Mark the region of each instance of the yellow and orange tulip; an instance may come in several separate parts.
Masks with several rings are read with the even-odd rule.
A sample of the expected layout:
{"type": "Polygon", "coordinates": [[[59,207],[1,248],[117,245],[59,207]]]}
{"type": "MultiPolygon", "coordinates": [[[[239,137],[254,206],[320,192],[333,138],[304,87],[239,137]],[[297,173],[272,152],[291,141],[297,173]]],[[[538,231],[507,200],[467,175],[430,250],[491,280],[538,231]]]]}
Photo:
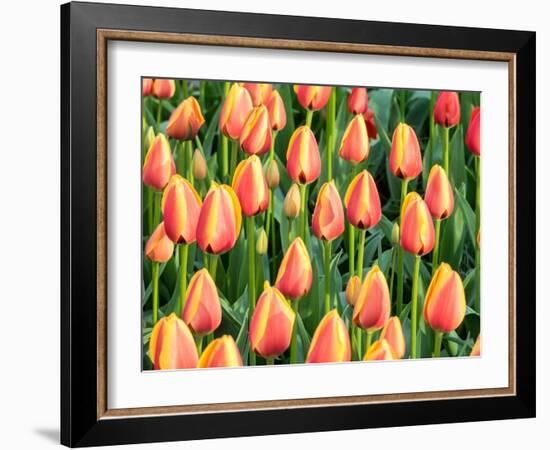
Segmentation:
{"type": "Polygon", "coordinates": [[[431,168],[426,188],[424,199],[432,216],[437,219],[444,219],[448,217],[452,214],[454,207],[454,197],[452,187],[446,173],[442,167],[436,164],[431,168]]]}
{"type": "Polygon", "coordinates": [[[162,263],[167,262],[172,256],[174,249],[174,244],[167,235],[165,231],[165,227],[162,221],[153,232],[146,243],[145,252],[146,257],[152,261],[162,263]]]}
{"type": "Polygon", "coordinates": [[[251,97],[254,106],[258,106],[264,104],[266,104],[271,95],[272,91],[272,85],[264,83],[244,83],[244,86],[248,91],[251,97]]]}
{"type": "Polygon", "coordinates": [[[272,129],[275,131],[278,131],[284,129],[287,121],[285,108],[284,103],[278,91],[274,90],[271,94],[266,104],[272,129]]]}
{"type": "Polygon", "coordinates": [[[393,135],[389,161],[390,169],[393,175],[406,180],[410,180],[415,178],[422,172],[422,160],[419,143],[415,132],[412,127],[404,123],[400,123],[395,130],[393,135]]]}
{"type": "Polygon", "coordinates": [[[323,317],[314,333],[306,359],[306,363],[346,362],[351,360],[351,345],[346,325],[336,310],[331,310],[323,317]]]}
{"type": "Polygon", "coordinates": [[[233,179],[232,186],[239,200],[243,214],[248,217],[253,216],[266,210],[269,204],[269,192],[267,183],[262,166],[261,161],[256,155],[253,155],[240,162],[235,171],[233,179]]]}
{"type": "Polygon", "coordinates": [[[369,138],[366,124],[364,118],[361,114],[357,114],[351,121],[344,132],[339,150],[339,156],[354,165],[358,164],[367,159],[369,154],[370,149],[369,138]]]}
{"type": "Polygon", "coordinates": [[[176,173],[176,169],[169,142],[163,134],[159,133],[154,139],[146,154],[143,167],[143,183],[148,186],[158,191],[163,190],[166,185],[172,176],[176,173]]]}
{"type": "Polygon", "coordinates": [[[142,96],[149,96],[152,92],[153,80],[150,78],[143,78],[142,81],[142,96]]]}
{"type": "Polygon", "coordinates": [[[222,316],[221,306],[217,290],[215,283],[207,269],[203,268],[196,272],[192,277],[187,288],[185,305],[182,315],[183,320],[196,335],[201,336],[211,333],[217,329],[221,322],[222,316]]]}
{"type": "Polygon", "coordinates": [[[168,121],[166,129],[166,134],[171,137],[182,141],[195,139],[199,130],[205,122],[199,103],[195,98],[191,96],[181,102],[178,106],[172,113],[168,121]]]}
{"type": "Polygon", "coordinates": [[[236,140],[239,139],[246,120],[253,107],[252,100],[248,91],[248,90],[237,83],[234,83],[231,87],[226,98],[225,98],[220,115],[220,129],[223,134],[229,138],[236,140]]]}
{"type": "Polygon", "coordinates": [[[369,332],[373,332],[383,328],[389,317],[391,309],[389,291],[385,276],[378,266],[374,265],[367,275],[357,296],[352,316],[353,324],[369,332]]]}
{"type": "Polygon", "coordinates": [[[361,287],[361,279],[356,275],[354,275],[349,278],[346,288],[345,293],[346,300],[349,305],[354,306],[356,303],[361,287]]]}
{"type": "Polygon", "coordinates": [[[269,189],[274,189],[278,187],[280,182],[280,177],[279,170],[277,162],[273,158],[268,164],[266,171],[266,177],[269,189]]]}
{"type": "Polygon", "coordinates": [[[389,318],[381,332],[379,339],[387,341],[391,350],[394,359],[400,359],[404,357],[406,350],[406,345],[401,323],[399,317],[395,316],[389,318]]]}
{"type": "Polygon", "coordinates": [[[291,188],[290,188],[285,197],[283,205],[283,211],[286,217],[290,219],[293,219],[297,218],[300,212],[300,208],[301,202],[299,189],[297,184],[292,184],[291,188]]]}
{"type": "Polygon", "coordinates": [[[402,208],[402,221],[400,242],[403,249],[411,254],[419,256],[424,255],[432,251],[435,243],[435,231],[434,226],[430,212],[424,200],[415,192],[410,192],[405,198],[402,208]]]}
{"type": "Polygon", "coordinates": [[[155,325],[152,331],[149,344],[149,354],[155,370],[166,370],[196,368],[198,361],[198,356],[196,346],[192,335],[186,324],[173,313],[168,316],[161,318],[155,325]]]}
{"type": "Polygon", "coordinates": [[[364,359],[365,361],[388,360],[392,360],[394,359],[392,351],[390,346],[388,342],[384,339],[379,339],[370,346],[365,355],[364,359]]]}
{"type": "Polygon", "coordinates": [[[200,357],[197,367],[202,368],[238,367],[243,366],[242,358],[238,348],[232,336],[228,335],[224,335],[224,336],[214,339],[205,349],[200,357]]]}
{"type": "Polygon", "coordinates": [[[295,85],[294,90],[297,96],[299,102],[303,108],[310,110],[318,110],[323,108],[327,103],[330,97],[332,91],[331,87],[324,86],[302,85],[295,85]]]}
{"type": "Polygon", "coordinates": [[[287,170],[291,179],[297,183],[302,184],[308,184],[314,181],[320,176],[321,170],[321,160],[318,145],[315,136],[309,127],[305,126],[301,126],[295,130],[290,139],[287,151],[287,170]]]}
{"type": "Polygon", "coordinates": [[[465,142],[470,152],[479,157],[480,155],[480,107],[474,107],[471,113],[469,124],[466,134],[465,138],[465,142]]]}
{"type": "Polygon", "coordinates": [[[364,114],[368,109],[368,94],[366,88],[352,88],[350,95],[348,97],[348,104],[347,102],[349,112],[353,114],[364,114]]]}
{"type": "Polygon", "coordinates": [[[346,208],[346,215],[349,222],[355,227],[362,229],[369,229],[377,225],[381,218],[382,213],[379,194],[374,180],[368,171],[363,170],[352,180],[346,192],[344,200],[346,208]]]}
{"type": "Polygon", "coordinates": [[[309,255],[305,245],[301,238],[297,237],[289,246],[281,262],[276,279],[275,285],[282,294],[292,299],[298,299],[308,293],[311,287],[313,276],[311,263],[309,255]]]}
{"type": "Polygon", "coordinates": [[[341,235],[344,231],[345,227],[343,206],[337,189],[334,180],[323,184],[320,188],[315,207],[312,220],[312,228],[315,235],[318,239],[322,239],[328,241],[332,241],[341,235]]]}
{"type": "Polygon", "coordinates": [[[202,153],[199,149],[195,149],[192,160],[192,171],[194,179],[200,181],[206,178],[207,174],[207,168],[206,161],[202,153]]]}
{"type": "Polygon", "coordinates": [[[460,121],[460,103],[458,95],[456,92],[440,92],[437,98],[434,108],[434,121],[441,126],[448,128],[456,126],[460,121]]]}
{"type": "Polygon", "coordinates": [[[172,79],[155,79],[153,82],[151,91],[154,96],[160,99],[167,99],[172,98],[175,92],[175,81],[172,79]]]}
{"type": "Polygon", "coordinates": [[[245,122],[240,135],[240,145],[243,151],[251,155],[261,155],[265,153],[270,149],[272,141],[272,132],[267,109],[264,105],[261,105],[253,108],[245,122]]]}

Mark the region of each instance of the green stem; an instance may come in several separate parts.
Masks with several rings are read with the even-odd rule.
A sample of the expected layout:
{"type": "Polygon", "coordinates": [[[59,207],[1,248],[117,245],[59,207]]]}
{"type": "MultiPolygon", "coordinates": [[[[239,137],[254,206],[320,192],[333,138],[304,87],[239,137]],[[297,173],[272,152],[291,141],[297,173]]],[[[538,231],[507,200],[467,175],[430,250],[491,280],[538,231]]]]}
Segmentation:
{"type": "Polygon", "coordinates": [[[308,110],[310,109],[306,110],[306,123],[305,123],[307,127],[311,128],[312,119],[313,115],[313,110],[308,110]]]}
{"type": "Polygon", "coordinates": [[[230,174],[230,179],[232,179],[236,166],[239,147],[239,144],[237,140],[232,140],[231,143],[230,167],[230,171],[229,176],[230,174]]]}
{"type": "Polygon", "coordinates": [[[410,338],[411,346],[410,352],[411,358],[416,358],[416,346],[417,324],[417,308],[418,286],[418,282],[421,256],[415,256],[413,275],[412,291],[411,298],[411,322],[410,327],[411,334],[410,338]]]}
{"type": "Polygon", "coordinates": [[[358,360],[361,361],[363,357],[362,350],[362,330],[358,327],[352,325],[352,332],[354,333],[355,337],[355,351],[357,355],[358,360]]]}
{"type": "Polygon", "coordinates": [[[155,191],[153,195],[154,195],[154,209],[153,226],[155,229],[160,222],[161,210],[161,200],[162,194],[161,192],[157,192],[155,191]]]}
{"type": "Polygon", "coordinates": [[[182,80],[182,89],[183,99],[185,99],[187,98],[189,94],[188,89],[188,84],[187,80],[182,80]]]}
{"type": "Polygon", "coordinates": [[[210,257],[209,271],[211,276],[215,283],[216,277],[217,266],[218,260],[218,255],[215,254],[211,254],[210,257]]]}
{"type": "Polygon", "coordinates": [[[153,226],[154,202],[154,193],[153,189],[149,187],[148,190],[148,202],[149,206],[148,211],[148,228],[150,235],[154,230],[153,226]]]}
{"type": "Polygon", "coordinates": [[[406,90],[400,90],[400,121],[405,124],[406,114],[406,90]]]}
{"type": "Polygon", "coordinates": [[[288,239],[288,244],[289,246],[292,240],[292,230],[293,220],[292,218],[288,218],[288,234],[287,241],[288,239]]]}
{"type": "MultiPolygon", "coordinates": [[[[348,228],[349,250],[349,276],[351,277],[355,272],[355,229],[352,224],[348,222],[348,228]]],[[[355,178],[357,169],[357,165],[353,164],[352,167],[351,181],[355,178]]]]}
{"type": "Polygon", "coordinates": [[[152,285],[153,311],[153,326],[157,323],[158,319],[159,299],[159,263],[153,260],[152,265],[152,279],[153,287],[152,285]]]}
{"type": "Polygon", "coordinates": [[[266,365],[274,365],[274,358],[266,358],[266,365]]]}
{"type": "Polygon", "coordinates": [[[443,127],[443,167],[447,175],[448,173],[449,175],[449,128],[445,127],[443,127]]]}
{"type": "MultiPolygon", "coordinates": [[[[400,315],[402,310],[403,300],[403,286],[404,274],[403,259],[404,257],[402,248],[399,244],[398,251],[398,268],[397,291],[397,314],[400,315]]],[[[404,200],[406,196],[407,192],[408,180],[402,180],[401,188],[400,209],[400,234],[402,231],[402,211],[404,200]]]]}
{"type": "MultiPolygon", "coordinates": [[[[246,217],[248,248],[248,301],[249,305],[248,312],[248,323],[251,323],[256,301],[255,292],[255,263],[255,231],[254,216],[246,217]]],[[[256,357],[251,348],[249,355],[249,361],[250,365],[256,365],[256,357]]]]}
{"type": "Polygon", "coordinates": [[[335,116],[336,108],[336,90],[337,89],[333,88],[327,105],[326,130],[327,139],[326,137],[327,148],[326,155],[327,177],[327,181],[330,181],[333,177],[332,173],[333,173],[332,165],[333,161],[334,141],[335,116]]]}
{"type": "MultiPolygon", "coordinates": [[[[290,364],[297,363],[297,320],[295,320],[292,332],[290,348],[290,364]]],[[[297,317],[298,313],[298,300],[290,300],[292,307],[297,317]]]]}
{"type": "Polygon", "coordinates": [[[214,337],[214,332],[210,332],[212,333],[207,334],[206,338],[207,346],[213,341],[214,337]]]}
{"type": "Polygon", "coordinates": [[[189,141],[185,141],[186,147],[186,155],[187,173],[187,177],[189,181],[193,186],[194,182],[194,177],[192,169],[192,161],[193,155],[192,140],[187,140],[189,141]]]}
{"type": "Polygon", "coordinates": [[[368,351],[370,347],[372,342],[373,332],[366,331],[366,347],[365,352],[369,352],[368,351]]]}
{"type": "Polygon", "coordinates": [[[199,93],[200,105],[203,113],[206,107],[206,82],[201,80],[199,83],[199,93]]]}
{"type": "Polygon", "coordinates": [[[432,276],[434,275],[439,263],[439,244],[440,236],[441,220],[439,219],[435,219],[435,242],[433,251],[432,256],[432,276]]]}
{"type": "Polygon", "coordinates": [[[272,133],[272,138],[270,150],[269,155],[269,162],[273,161],[274,159],[275,147],[275,143],[278,131],[276,130],[275,129],[272,133]]]}
{"type": "Polygon", "coordinates": [[[196,336],[195,339],[198,352],[199,356],[200,356],[202,352],[203,340],[203,336],[196,336]]]}
{"type": "Polygon", "coordinates": [[[331,247],[331,241],[322,241],[324,249],[324,271],[325,269],[324,278],[325,276],[324,283],[324,301],[325,309],[324,311],[326,315],[331,309],[330,294],[330,269],[331,247]]]}
{"type": "Polygon", "coordinates": [[[228,174],[229,168],[228,170],[229,165],[228,146],[228,140],[227,136],[223,135],[222,136],[222,179],[223,181],[227,181],[228,174]]]}
{"type": "MultiPolygon", "coordinates": [[[[480,161],[479,157],[474,157],[475,161],[476,179],[476,203],[475,207],[476,221],[476,239],[479,232],[480,228],[480,161]]],[[[476,290],[475,301],[474,305],[477,312],[480,312],[480,305],[481,301],[480,294],[480,247],[477,245],[475,245],[476,251],[475,255],[476,269],[476,290]]]]}
{"type": "Polygon", "coordinates": [[[185,306],[186,295],[187,285],[187,273],[188,251],[188,245],[184,243],[179,245],[180,259],[180,278],[181,276],[180,285],[180,297],[179,301],[178,310],[179,314],[181,315],[185,306]]]}
{"type": "Polygon", "coordinates": [[[358,260],[357,261],[357,275],[359,276],[360,280],[363,280],[363,266],[364,252],[366,233],[366,229],[360,229],[359,234],[358,260]]]}
{"type": "MultiPolygon", "coordinates": [[[[271,224],[270,231],[271,234],[268,238],[271,248],[271,273],[275,278],[276,268],[276,261],[275,257],[276,253],[275,227],[274,210],[272,208],[270,219],[271,224]]],[[[274,198],[273,192],[271,192],[271,202],[274,198]]]]}
{"type": "Polygon", "coordinates": [[[299,184],[300,192],[300,196],[301,200],[300,207],[300,234],[301,238],[305,241],[306,227],[306,193],[307,185],[303,184],[299,184]]]}
{"type": "Polygon", "coordinates": [[[203,156],[204,156],[204,150],[202,144],[198,135],[198,133],[195,137],[195,142],[197,147],[203,156]]]}
{"type": "Polygon", "coordinates": [[[181,141],[177,147],[178,150],[176,162],[177,173],[181,175],[183,177],[185,177],[185,170],[186,162],[185,160],[186,156],[185,151],[186,153],[186,145],[185,141],[181,141]]]}
{"type": "Polygon", "coordinates": [[[157,133],[160,133],[161,131],[160,126],[161,120],[161,116],[162,106],[161,99],[158,99],[157,118],[156,116],[157,133]]]}
{"type": "MultiPolygon", "coordinates": [[[[435,131],[436,130],[435,125],[434,115],[433,113],[437,96],[436,91],[431,91],[430,104],[429,127],[429,131],[430,145],[432,149],[434,145],[435,131]]],[[[433,150],[432,153],[433,155],[433,150]]]]}
{"type": "Polygon", "coordinates": [[[398,252],[398,247],[397,249],[395,245],[392,248],[391,267],[390,284],[389,288],[390,294],[390,303],[393,302],[393,290],[395,274],[395,263],[396,249],[398,252]]]}
{"type": "Polygon", "coordinates": [[[437,358],[440,357],[441,345],[442,344],[443,332],[436,331],[435,333],[434,342],[434,349],[433,356],[437,358]]]}

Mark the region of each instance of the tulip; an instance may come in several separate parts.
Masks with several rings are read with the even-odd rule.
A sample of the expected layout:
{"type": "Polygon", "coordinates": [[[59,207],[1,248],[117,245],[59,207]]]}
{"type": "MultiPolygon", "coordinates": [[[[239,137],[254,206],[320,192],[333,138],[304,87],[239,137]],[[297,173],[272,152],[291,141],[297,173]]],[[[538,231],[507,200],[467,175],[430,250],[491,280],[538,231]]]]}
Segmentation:
{"type": "Polygon", "coordinates": [[[175,81],[172,79],[155,79],[152,86],[152,94],[159,99],[168,99],[174,96],[175,90],[175,81]]]}
{"type": "Polygon", "coordinates": [[[378,135],[374,113],[371,109],[368,109],[363,115],[367,128],[369,139],[375,139],[379,136],[378,135]]]}
{"type": "Polygon", "coordinates": [[[284,103],[278,91],[274,90],[271,94],[266,104],[269,116],[270,123],[273,131],[278,131],[284,129],[287,121],[285,107],[284,103]]]}
{"type": "Polygon", "coordinates": [[[468,127],[465,138],[466,145],[472,154],[479,157],[480,155],[480,107],[476,107],[472,110],[468,127]]]}
{"type": "Polygon", "coordinates": [[[176,172],[175,166],[169,142],[164,135],[160,133],[155,138],[148,150],[145,159],[143,167],[143,183],[153,189],[159,191],[163,190],[170,179],[176,172]]]}
{"type": "Polygon", "coordinates": [[[415,255],[422,256],[432,251],[435,242],[433,222],[428,207],[422,198],[415,192],[410,192],[406,197],[402,208],[401,245],[404,250],[415,255]]]}
{"type": "Polygon", "coordinates": [[[248,217],[256,215],[266,210],[269,202],[269,195],[267,181],[263,171],[262,165],[260,160],[256,155],[252,155],[245,160],[241,161],[237,167],[234,174],[232,186],[239,200],[244,215],[248,217]]]}
{"type": "Polygon", "coordinates": [[[156,136],[153,127],[149,126],[146,131],[143,137],[143,154],[145,155],[147,151],[151,146],[156,136]]]}
{"type": "Polygon", "coordinates": [[[356,275],[352,275],[349,280],[346,288],[345,293],[346,300],[349,305],[354,306],[356,303],[361,286],[361,282],[360,278],[356,275]]]}
{"type": "Polygon", "coordinates": [[[351,360],[351,346],[346,325],[335,309],[326,314],[320,322],[313,336],[307,356],[306,363],[346,362],[351,360]]]}
{"type": "Polygon", "coordinates": [[[239,201],[233,189],[230,186],[213,183],[204,200],[199,216],[197,227],[197,241],[199,246],[203,252],[209,253],[217,255],[224,253],[231,249],[235,244],[240,232],[242,219],[239,201]]]}
{"type": "Polygon", "coordinates": [[[309,127],[305,126],[301,126],[295,130],[290,139],[287,151],[287,168],[290,178],[297,183],[302,184],[308,184],[313,182],[320,176],[321,170],[321,164],[318,146],[315,136],[309,127]]]}
{"type": "Polygon", "coordinates": [[[268,186],[271,190],[278,187],[280,182],[280,176],[278,166],[274,160],[270,160],[268,164],[266,172],[266,177],[268,186]]]}
{"type": "Polygon", "coordinates": [[[272,84],[256,83],[244,83],[244,86],[248,91],[251,97],[254,106],[258,106],[267,103],[272,93],[272,84]]]}
{"type": "Polygon", "coordinates": [[[386,360],[392,360],[394,359],[391,348],[387,341],[384,339],[379,339],[368,348],[364,358],[365,361],[386,360]]]}
{"type": "Polygon", "coordinates": [[[258,235],[256,242],[256,253],[260,255],[263,255],[267,253],[268,240],[266,232],[264,228],[262,227],[259,232],[258,235]]]}
{"type": "Polygon", "coordinates": [[[234,83],[231,87],[225,99],[220,115],[220,129],[224,135],[233,140],[239,139],[246,120],[253,107],[252,100],[248,91],[237,83],[234,83]]]}
{"type": "Polygon", "coordinates": [[[163,318],[155,324],[151,334],[149,345],[149,354],[155,370],[168,370],[193,368],[197,367],[198,360],[198,356],[192,334],[186,324],[173,313],[168,316],[163,318]]]}
{"type": "Polygon", "coordinates": [[[406,347],[405,340],[400,320],[398,316],[392,316],[386,323],[383,328],[379,337],[380,341],[385,340],[389,345],[392,354],[394,359],[401,359],[405,355],[406,347]]]}
{"type": "Polygon", "coordinates": [[[349,112],[355,115],[365,113],[368,109],[368,94],[366,88],[352,88],[350,95],[348,97],[348,104],[347,102],[349,112]]]}
{"type": "Polygon", "coordinates": [[[299,189],[297,184],[292,184],[292,185],[286,195],[283,204],[283,211],[285,216],[290,219],[294,219],[298,217],[301,209],[300,204],[300,194],[299,189]]]}
{"type": "Polygon", "coordinates": [[[269,364],[273,364],[273,358],[285,352],[290,345],[292,332],[294,326],[296,314],[289,305],[283,295],[276,287],[271,287],[267,281],[263,292],[259,297],[258,302],[250,323],[249,336],[251,349],[257,354],[267,359],[269,364]]]}
{"type": "Polygon", "coordinates": [[[243,361],[238,348],[232,336],[228,335],[223,336],[213,340],[205,349],[200,357],[197,367],[202,368],[235,367],[239,367],[243,365],[243,361]]]}
{"type": "Polygon", "coordinates": [[[202,153],[199,149],[195,149],[193,156],[192,163],[192,171],[194,179],[201,181],[206,178],[207,174],[207,168],[206,161],[202,153]]]}
{"type": "Polygon", "coordinates": [[[143,78],[142,81],[142,96],[144,97],[149,96],[152,92],[153,80],[150,78],[143,78]]]}
{"type": "Polygon", "coordinates": [[[217,329],[221,322],[222,314],[220,301],[218,295],[217,288],[213,279],[207,269],[203,268],[196,272],[191,279],[186,294],[186,299],[182,315],[183,320],[196,335],[201,336],[212,333],[217,329]]]}
{"type": "Polygon", "coordinates": [[[351,121],[345,130],[340,147],[339,152],[340,157],[354,165],[358,164],[367,159],[370,149],[369,138],[365,121],[362,115],[357,114],[351,121]]]}
{"type": "Polygon", "coordinates": [[[272,141],[272,130],[269,121],[269,117],[267,109],[263,104],[252,109],[242,129],[239,140],[243,151],[251,155],[261,155],[265,153],[270,149],[272,141]]]}
{"type": "Polygon", "coordinates": [[[300,85],[295,85],[294,90],[297,96],[299,102],[303,108],[311,111],[320,110],[326,105],[330,97],[332,88],[324,86],[300,85]]]}
{"type": "Polygon", "coordinates": [[[480,356],[480,344],[481,346],[480,339],[480,335],[478,335],[478,336],[473,347],[471,351],[470,356],[480,356]]]}
{"type": "Polygon", "coordinates": [[[200,106],[197,100],[191,96],[182,101],[172,113],[169,119],[166,129],[166,134],[175,139],[184,141],[189,140],[193,140],[197,135],[200,128],[204,124],[205,120],[201,112],[200,106]]]}
{"type": "Polygon", "coordinates": [[[455,127],[460,121],[460,103],[458,95],[456,92],[440,92],[436,101],[433,113],[435,122],[439,125],[446,128],[455,127]]]}

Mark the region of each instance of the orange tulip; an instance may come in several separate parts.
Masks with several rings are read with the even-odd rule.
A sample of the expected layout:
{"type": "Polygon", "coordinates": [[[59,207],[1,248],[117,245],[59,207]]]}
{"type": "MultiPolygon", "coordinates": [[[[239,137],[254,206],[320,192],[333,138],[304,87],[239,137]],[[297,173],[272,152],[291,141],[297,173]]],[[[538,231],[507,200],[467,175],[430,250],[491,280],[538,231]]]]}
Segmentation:
{"type": "Polygon", "coordinates": [[[432,216],[437,219],[444,219],[448,217],[452,214],[454,207],[454,197],[452,187],[449,181],[446,173],[442,167],[436,164],[431,168],[426,188],[424,199],[432,216]]]}
{"type": "Polygon", "coordinates": [[[248,90],[234,82],[225,100],[220,115],[220,131],[226,136],[232,139],[239,139],[245,122],[253,107],[252,101],[248,90]]]}
{"type": "Polygon", "coordinates": [[[479,157],[480,155],[480,107],[474,107],[471,113],[470,120],[467,132],[465,138],[465,142],[469,150],[475,155],[479,157]]]}
{"type": "Polygon", "coordinates": [[[365,355],[364,359],[365,361],[384,360],[392,360],[394,359],[391,348],[388,342],[384,339],[379,339],[370,346],[365,355]]]}
{"type": "Polygon", "coordinates": [[[359,292],[361,288],[361,279],[356,275],[352,275],[349,280],[345,292],[346,300],[349,305],[354,306],[356,303],[359,292]]]}
{"type": "Polygon", "coordinates": [[[427,254],[433,249],[435,242],[435,234],[434,225],[428,208],[426,204],[416,192],[410,192],[405,198],[402,209],[401,244],[402,248],[409,253],[419,256],[427,254]]]}
{"type": "Polygon", "coordinates": [[[143,97],[150,95],[152,91],[153,81],[151,78],[143,78],[142,81],[142,96],[145,96],[143,97]]]}
{"type": "Polygon", "coordinates": [[[455,92],[440,92],[437,98],[434,108],[434,121],[441,126],[447,128],[456,126],[460,121],[460,104],[458,94],[455,92]]]}
{"type": "Polygon", "coordinates": [[[305,85],[294,85],[294,90],[297,96],[299,102],[303,108],[310,110],[318,110],[323,108],[327,103],[331,94],[332,87],[305,85]]]}
{"type": "Polygon", "coordinates": [[[145,254],[151,261],[163,263],[168,261],[172,256],[174,249],[174,244],[166,234],[164,224],[162,221],[156,228],[147,241],[145,249],[145,254]]]}
{"type": "Polygon", "coordinates": [[[295,130],[289,141],[287,152],[287,170],[291,179],[297,183],[304,184],[308,184],[314,181],[320,176],[321,170],[321,160],[317,142],[315,136],[309,127],[305,126],[301,126],[295,130]]]}
{"type": "Polygon", "coordinates": [[[295,313],[292,309],[283,295],[277,288],[271,286],[266,282],[263,292],[259,298],[251,320],[249,334],[250,344],[253,351],[257,354],[265,358],[272,358],[285,352],[288,348],[290,344],[292,332],[295,320],[295,313]]]}
{"type": "Polygon", "coordinates": [[[471,351],[470,356],[480,356],[480,345],[481,347],[480,339],[480,335],[478,335],[478,336],[473,347],[471,351]]]}
{"type": "Polygon", "coordinates": [[[368,171],[363,170],[352,180],[346,192],[344,200],[346,208],[346,215],[350,223],[355,227],[362,229],[369,229],[377,225],[381,218],[381,206],[379,194],[374,180],[368,171]]]}
{"type": "Polygon", "coordinates": [[[337,238],[343,233],[345,228],[344,219],[344,213],[342,203],[337,189],[334,180],[323,184],[319,191],[313,215],[312,224],[313,231],[316,237],[327,241],[331,241],[337,238]]]}
{"type": "Polygon", "coordinates": [[[196,335],[202,336],[210,333],[216,330],[221,323],[222,313],[216,285],[207,269],[203,268],[196,272],[191,279],[186,294],[186,300],[182,315],[182,319],[196,335]]]}
{"type": "Polygon", "coordinates": [[[233,248],[240,232],[242,219],[241,212],[241,208],[237,197],[232,188],[226,185],[219,185],[212,182],[212,186],[207,194],[200,212],[197,227],[197,241],[200,248],[204,252],[216,254],[221,254],[233,248]]]}
{"type": "Polygon", "coordinates": [[[198,357],[197,351],[193,337],[186,324],[173,313],[168,316],[161,318],[155,325],[152,331],[149,344],[149,354],[155,370],[164,370],[193,368],[197,367],[198,357]]]}
{"type": "Polygon", "coordinates": [[[366,112],[368,108],[368,94],[366,88],[352,88],[350,95],[348,97],[348,109],[350,113],[355,114],[362,114],[366,112]]]}
{"type": "Polygon", "coordinates": [[[161,203],[165,230],[167,235],[173,242],[178,243],[190,244],[196,241],[196,232],[198,220],[202,203],[201,199],[191,183],[176,173],[170,180],[164,191],[161,203]]]}
{"type": "Polygon", "coordinates": [[[391,350],[394,359],[401,359],[405,355],[406,347],[405,340],[400,320],[398,316],[393,316],[387,321],[382,330],[379,339],[387,341],[391,350]]]}
{"type": "Polygon", "coordinates": [[[275,284],[282,294],[293,299],[297,299],[308,293],[311,287],[313,276],[311,263],[309,255],[304,243],[300,237],[296,237],[287,250],[280,265],[275,284]]]}
{"type": "Polygon", "coordinates": [[[201,112],[200,106],[197,100],[191,96],[181,102],[178,106],[172,113],[169,119],[166,129],[166,134],[174,139],[183,140],[193,140],[197,135],[200,128],[204,124],[205,120],[201,112]]]}
{"type": "Polygon", "coordinates": [[[466,310],[466,305],[465,294],[463,284],[459,274],[451,269],[447,263],[441,263],[434,275],[428,289],[425,299],[423,313],[425,322],[433,329],[439,332],[448,333],[456,329],[462,322],[464,318],[466,310]]]}
{"type": "Polygon", "coordinates": [[[228,335],[223,336],[213,340],[205,349],[200,357],[197,367],[202,368],[233,367],[239,367],[243,365],[242,358],[238,348],[232,336],[228,335]]]}
{"type": "Polygon", "coordinates": [[[263,83],[244,83],[244,86],[248,91],[251,97],[254,106],[258,106],[266,103],[268,100],[272,92],[272,85],[263,83]]]}
{"type": "Polygon", "coordinates": [[[174,96],[175,90],[175,81],[172,79],[155,79],[152,86],[152,94],[156,97],[160,99],[168,99],[174,96]]]}
{"type": "Polygon", "coordinates": [[[367,159],[370,149],[369,138],[365,121],[362,115],[358,114],[351,120],[343,135],[339,151],[339,154],[341,158],[353,164],[358,164],[367,159]]]}
{"type": "Polygon", "coordinates": [[[299,189],[297,184],[293,184],[290,188],[285,197],[283,205],[283,211],[285,216],[290,219],[294,219],[299,216],[300,210],[300,206],[301,202],[299,189]]]}
{"type": "Polygon", "coordinates": [[[388,287],[385,276],[378,266],[374,265],[367,275],[358,294],[354,308],[352,318],[353,323],[363,329],[370,333],[381,329],[389,318],[391,307],[388,287]]]}
{"type": "Polygon", "coordinates": [[[173,158],[169,142],[163,134],[159,133],[155,138],[149,148],[145,157],[143,169],[143,180],[144,184],[156,190],[162,190],[176,172],[175,164],[173,158]]]}
{"type": "Polygon", "coordinates": [[[392,144],[390,154],[390,169],[393,175],[406,180],[410,180],[415,178],[422,172],[422,160],[419,143],[416,135],[412,127],[404,123],[400,123],[395,130],[392,139],[392,144]]]}
{"type": "Polygon", "coordinates": [[[271,94],[266,104],[272,129],[276,131],[284,129],[287,121],[285,107],[284,103],[278,91],[274,90],[271,94]]]}
{"type": "Polygon", "coordinates": [[[262,167],[261,160],[255,155],[253,155],[240,162],[235,171],[233,179],[232,186],[239,200],[244,215],[250,217],[262,212],[267,209],[269,202],[269,192],[267,182],[262,167]]]}
{"type": "Polygon", "coordinates": [[[351,345],[346,325],[339,315],[337,310],[332,310],[325,315],[318,325],[311,342],[305,363],[347,362],[351,360],[351,345]]]}
{"type": "Polygon", "coordinates": [[[375,139],[379,136],[378,135],[374,113],[371,109],[368,109],[363,115],[367,128],[369,139],[375,139]]]}
{"type": "Polygon", "coordinates": [[[272,140],[272,132],[267,109],[263,104],[252,109],[242,129],[240,136],[240,145],[244,152],[251,154],[255,154],[260,155],[265,153],[270,149],[272,140]]]}

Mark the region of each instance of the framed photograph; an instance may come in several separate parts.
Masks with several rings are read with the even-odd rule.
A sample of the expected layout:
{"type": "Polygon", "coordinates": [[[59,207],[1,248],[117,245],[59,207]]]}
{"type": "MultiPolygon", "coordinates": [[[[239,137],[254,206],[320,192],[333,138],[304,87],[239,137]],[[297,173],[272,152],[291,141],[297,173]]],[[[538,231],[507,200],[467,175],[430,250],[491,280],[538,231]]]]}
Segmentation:
{"type": "Polygon", "coordinates": [[[61,442],[70,447],[531,417],[535,415],[535,100],[535,33],[529,32],[71,2],[61,7],[62,99],[62,186],[61,442]]]}

